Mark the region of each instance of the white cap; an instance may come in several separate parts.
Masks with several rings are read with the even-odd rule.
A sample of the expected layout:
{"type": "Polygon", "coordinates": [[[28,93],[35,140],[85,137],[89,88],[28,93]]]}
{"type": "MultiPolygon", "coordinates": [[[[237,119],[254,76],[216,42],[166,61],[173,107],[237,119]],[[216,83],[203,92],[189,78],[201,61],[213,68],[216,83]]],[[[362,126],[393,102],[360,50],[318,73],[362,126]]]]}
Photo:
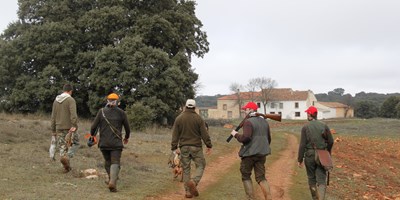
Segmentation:
{"type": "Polygon", "coordinates": [[[188,99],[186,102],[186,107],[188,108],[192,108],[196,107],[196,103],[194,99],[188,99]]]}

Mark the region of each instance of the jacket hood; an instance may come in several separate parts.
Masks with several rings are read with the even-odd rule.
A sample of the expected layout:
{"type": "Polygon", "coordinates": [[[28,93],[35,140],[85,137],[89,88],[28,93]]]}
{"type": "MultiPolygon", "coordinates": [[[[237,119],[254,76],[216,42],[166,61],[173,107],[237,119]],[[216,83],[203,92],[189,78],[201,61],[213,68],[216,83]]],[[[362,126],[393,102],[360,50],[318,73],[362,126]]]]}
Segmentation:
{"type": "Polygon", "coordinates": [[[61,103],[68,98],[71,97],[68,93],[63,93],[61,94],[56,97],[56,101],[59,103],[61,103]]]}

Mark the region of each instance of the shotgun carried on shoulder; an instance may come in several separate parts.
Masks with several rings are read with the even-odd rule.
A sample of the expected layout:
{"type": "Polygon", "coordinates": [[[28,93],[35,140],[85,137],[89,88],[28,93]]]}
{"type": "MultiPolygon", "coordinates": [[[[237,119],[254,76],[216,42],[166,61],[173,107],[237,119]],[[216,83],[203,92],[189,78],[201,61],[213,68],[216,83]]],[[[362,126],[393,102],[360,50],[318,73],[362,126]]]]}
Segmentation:
{"type": "MultiPolygon", "coordinates": [[[[269,118],[270,119],[281,122],[281,115],[277,114],[265,114],[254,112],[253,113],[249,113],[241,122],[235,129],[235,131],[239,131],[242,128],[245,121],[247,119],[251,117],[256,116],[258,117],[261,116],[265,119],[269,118]]],[[[228,144],[233,137],[231,134],[227,139],[228,144]]]]}

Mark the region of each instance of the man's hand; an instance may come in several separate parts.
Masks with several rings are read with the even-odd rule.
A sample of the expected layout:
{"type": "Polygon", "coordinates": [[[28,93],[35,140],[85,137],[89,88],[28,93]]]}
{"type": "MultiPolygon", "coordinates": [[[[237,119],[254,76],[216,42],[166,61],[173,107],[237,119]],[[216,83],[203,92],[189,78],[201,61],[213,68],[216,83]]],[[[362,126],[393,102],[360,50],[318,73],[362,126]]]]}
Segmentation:
{"type": "Polygon", "coordinates": [[[174,154],[178,154],[179,155],[181,153],[179,148],[173,151],[174,154]]]}
{"type": "Polygon", "coordinates": [[[129,140],[128,138],[124,138],[123,141],[124,144],[127,144],[129,140]]]}
{"type": "Polygon", "coordinates": [[[238,135],[238,132],[234,130],[233,131],[232,129],[231,134],[234,138],[237,133],[238,135]]]}
{"type": "Polygon", "coordinates": [[[69,132],[75,132],[76,131],[76,127],[71,127],[69,130],[69,132]]]}
{"type": "Polygon", "coordinates": [[[88,147],[90,147],[94,145],[95,143],[94,136],[90,136],[88,142],[87,143],[88,147]]]}
{"type": "Polygon", "coordinates": [[[298,162],[298,167],[301,168],[303,167],[303,162],[298,162]]]}
{"type": "Polygon", "coordinates": [[[212,148],[207,148],[206,150],[206,154],[209,155],[212,153],[212,148]]]}

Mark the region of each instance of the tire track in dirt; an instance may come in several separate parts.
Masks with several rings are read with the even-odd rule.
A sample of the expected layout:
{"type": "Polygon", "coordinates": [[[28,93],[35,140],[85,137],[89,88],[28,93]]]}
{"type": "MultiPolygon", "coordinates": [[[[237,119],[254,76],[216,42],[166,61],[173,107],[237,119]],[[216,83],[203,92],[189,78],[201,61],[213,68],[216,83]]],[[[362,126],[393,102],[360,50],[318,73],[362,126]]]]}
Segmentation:
{"type": "MultiPolygon", "coordinates": [[[[291,134],[286,134],[287,142],[286,148],[280,154],[280,158],[269,166],[267,165],[266,175],[269,183],[272,195],[272,199],[289,200],[288,189],[292,183],[291,176],[293,173],[293,168],[296,163],[296,157],[298,142],[296,137],[291,134]]],[[[229,169],[235,162],[239,162],[238,152],[238,148],[231,153],[218,157],[213,163],[209,163],[208,162],[201,181],[198,186],[198,189],[200,194],[209,187],[216,183],[219,179],[227,174],[229,169]]],[[[144,198],[147,200],[177,200],[186,199],[184,196],[185,194],[182,183],[178,182],[174,182],[178,190],[169,192],[158,196],[144,198]]],[[[256,194],[258,199],[262,199],[262,195],[260,189],[255,185],[256,194]]]]}
{"type": "MultiPolygon", "coordinates": [[[[293,184],[291,179],[294,172],[293,168],[296,164],[297,151],[298,143],[297,138],[292,134],[286,134],[287,142],[286,149],[280,152],[280,156],[278,160],[274,162],[269,166],[267,165],[266,175],[271,191],[272,195],[272,199],[277,200],[275,199],[284,200],[290,200],[288,192],[289,187],[293,184]]],[[[261,190],[256,193],[261,197],[261,190]]]]}

